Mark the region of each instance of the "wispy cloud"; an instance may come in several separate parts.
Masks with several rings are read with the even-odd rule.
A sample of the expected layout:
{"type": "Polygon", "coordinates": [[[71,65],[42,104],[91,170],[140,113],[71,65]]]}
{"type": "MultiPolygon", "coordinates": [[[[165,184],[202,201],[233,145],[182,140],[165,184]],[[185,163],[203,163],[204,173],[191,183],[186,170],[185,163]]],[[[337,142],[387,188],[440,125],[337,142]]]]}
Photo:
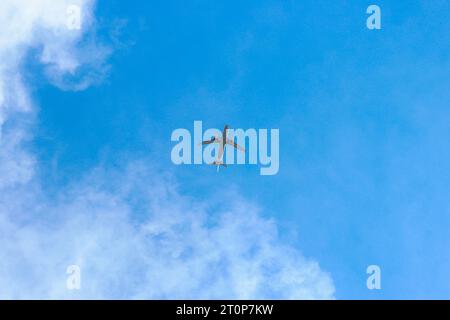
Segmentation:
{"type": "MultiPolygon", "coordinates": [[[[43,187],[47,181],[40,181],[34,173],[36,157],[22,145],[28,135],[26,114],[34,109],[27,87],[20,75],[24,56],[30,48],[41,47],[40,63],[50,67],[50,79],[60,86],[80,68],[92,67],[86,59],[91,55],[76,49],[83,36],[66,30],[64,16],[59,14],[69,1],[7,1],[1,3],[6,9],[0,13],[0,124],[2,129],[0,158],[0,298],[332,298],[334,293],[331,277],[320,269],[315,261],[305,259],[297,250],[282,243],[278,236],[275,222],[262,217],[258,206],[234,194],[225,195],[225,207],[215,206],[202,199],[193,199],[182,195],[176,187],[176,179],[169,174],[143,162],[132,162],[117,170],[98,168],[87,174],[84,180],[60,190],[57,195],[46,194],[43,187]],[[81,291],[66,290],[66,267],[74,263],[81,267],[81,291]]],[[[79,1],[89,25],[93,25],[91,1],[79,1]]],[[[94,59],[94,65],[102,65],[100,56],[94,59]]],[[[82,86],[75,85],[75,90],[90,85],[87,80],[82,86]]]]}
{"type": "Polygon", "coordinates": [[[296,251],[280,242],[274,221],[262,218],[257,207],[239,196],[223,200],[229,204],[223,209],[214,208],[206,203],[183,196],[175,189],[173,178],[136,161],[120,172],[96,171],[83,181],[64,191],[55,199],[49,200],[31,188],[27,188],[27,198],[22,198],[23,189],[13,189],[2,196],[0,228],[2,246],[0,250],[1,262],[0,277],[1,297],[8,298],[190,298],[332,298],[334,290],[331,279],[314,261],[306,260],[296,251]],[[82,289],[78,291],[67,291],[65,268],[72,264],[80,265],[82,272],[82,289]]]}

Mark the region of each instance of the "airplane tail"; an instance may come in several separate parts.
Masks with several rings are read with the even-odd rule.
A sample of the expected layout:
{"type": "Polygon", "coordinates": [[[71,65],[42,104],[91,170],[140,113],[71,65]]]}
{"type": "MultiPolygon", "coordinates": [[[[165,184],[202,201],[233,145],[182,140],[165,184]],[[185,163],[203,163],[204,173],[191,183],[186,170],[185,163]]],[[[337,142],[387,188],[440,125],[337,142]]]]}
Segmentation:
{"type": "Polygon", "coordinates": [[[222,166],[226,168],[228,166],[226,164],[221,162],[222,163],[216,163],[217,168],[217,172],[219,172],[220,165],[221,166],[222,166]]]}
{"type": "Polygon", "coordinates": [[[217,166],[217,172],[219,172],[220,165],[221,166],[222,166],[226,168],[227,166],[227,164],[223,162],[219,161],[215,161],[212,163],[210,163],[210,165],[214,165],[217,166]]]}

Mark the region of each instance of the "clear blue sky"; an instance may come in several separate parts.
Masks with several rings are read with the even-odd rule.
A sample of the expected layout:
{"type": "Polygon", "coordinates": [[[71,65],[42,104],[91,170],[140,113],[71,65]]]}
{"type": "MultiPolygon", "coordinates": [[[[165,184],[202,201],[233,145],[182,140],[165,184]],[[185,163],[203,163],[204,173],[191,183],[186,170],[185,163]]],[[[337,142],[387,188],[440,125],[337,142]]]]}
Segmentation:
{"type": "Polygon", "coordinates": [[[315,259],[333,278],[337,298],[450,298],[450,205],[448,200],[450,188],[450,89],[450,3],[444,0],[378,1],[126,1],[101,1],[96,9],[99,37],[113,46],[108,77],[100,84],[81,92],[66,92],[45,84],[36,87],[32,94],[43,107],[38,111],[33,146],[38,151],[41,174],[51,181],[50,186],[60,186],[81,176],[99,162],[111,167],[120,159],[141,156],[176,174],[182,193],[200,199],[220,195],[221,190],[231,187],[261,205],[265,217],[276,219],[283,240],[299,249],[306,257],[315,259]],[[209,166],[175,166],[170,162],[171,132],[177,128],[192,128],[194,120],[202,120],[205,127],[222,127],[225,123],[238,128],[280,128],[280,170],[277,176],[260,176],[257,167],[237,166],[217,173],[209,166]],[[382,9],[382,29],[373,31],[366,29],[366,7],[374,2],[382,9]],[[369,291],[366,287],[366,266],[378,264],[382,271],[382,291],[369,291]]]}

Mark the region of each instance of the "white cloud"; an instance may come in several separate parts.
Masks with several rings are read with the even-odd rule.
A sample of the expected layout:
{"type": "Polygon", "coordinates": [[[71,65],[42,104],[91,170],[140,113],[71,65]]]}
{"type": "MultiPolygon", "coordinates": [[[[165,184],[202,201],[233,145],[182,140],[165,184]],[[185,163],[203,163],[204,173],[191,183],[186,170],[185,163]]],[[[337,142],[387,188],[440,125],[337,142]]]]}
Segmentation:
{"type": "MultiPolygon", "coordinates": [[[[84,79],[74,85],[66,80],[80,68],[102,65],[102,54],[89,61],[90,46],[84,51],[76,49],[82,35],[65,29],[64,17],[59,14],[70,1],[40,0],[29,1],[3,0],[0,21],[0,125],[3,132],[0,143],[0,298],[332,298],[334,293],[331,277],[320,269],[316,262],[304,259],[294,248],[284,245],[279,239],[275,222],[261,217],[259,207],[233,194],[226,196],[228,205],[224,208],[183,196],[174,186],[177,181],[166,173],[139,162],[129,163],[125,169],[114,172],[100,168],[87,175],[85,180],[63,189],[56,195],[45,194],[44,181],[39,181],[34,173],[35,157],[23,146],[29,134],[27,128],[28,114],[33,108],[25,82],[20,76],[23,60],[30,48],[41,48],[40,62],[48,67],[47,72],[51,80],[60,86],[82,89],[92,81],[84,79]],[[66,267],[73,264],[81,266],[81,291],[66,290],[66,267]]],[[[78,1],[91,26],[92,3],[88,1],[78,1]]]]}
{"type": "Polygon", "coordinates": [[[0,170],[1,176],[0,185],[22,183],[27,182],[33,173],[33,156],[24,151],[23,144],[29,135],[26,125],[25,117],[29,120],[32,115],[33,108],[26,82],[22,75],[22,70],[24,62],[31,49],[35,50],[49,80],[55,85],[63,89],[80,90],[100,80],[107,68],[103,62],[108,53],[108,49],[91,41],[86,41],[85,33],[94,23],[92,12],[95,2],[91,0],[2,0],[0,14],[0,141],[1,145],[0,154],[0,170]],[[82,28],[78,30],[70,30],[67,26],[67,8],[71,5],[78,5],[81,9],[82,19],[82,28]],[[13,124],[7,125],[6,120],[13,124]]]}
{"type": "Polygon", "coordinates": [[[1,205],[0,240],[3,245],[0,249],[0,289],[0,298],[312,298],[332,298],[334,290],[331,279],[314,261],[306,260],[295,250],[280,243],[275,222],[260,217],[258,208],[244,199],[230,195],[225,209],[213,208],[208,204],[182,196],[173,186],[173,179],[141,163],[133,163],[123,172],[98,172],[59,195],[59,200],[46,200],[35,191],[27,190],[29,203],[39,204],[37,208],[24,207],[21,197],[23,190],[9,192],[0,198],[2,204],[7,203],[7,210],[1,205]],[[80,265],[82,272],[82,291],[67,291],[65,269],[72,264],[80,265]],[[19,216],[21,225],[12,221],[19,216]],[[11,206],[12,198],[18,203],[11,206]]]}
{"type": "Polygon", "coordinates": [[[10,112],[30,111],[29,99],[24,88],[23,79],[19,76],[24,58],[34,48],[38,53],[38,59],[42,63],[49,78],[54,84],[65,89],[82,89],[94,82],[98,81],[102,74],[107,68],[103,63],[110,50],[85,37],[85,31],[94,25],[92,14],[94,2],[89,0],[2,0],[0,14],[0,127],[10,112]],[[78,5],[81,9],[82,28],[78,30],[72,30],[67,27],[68,14],[66,9],[71,5],[78,5]],[[86,64],[90,67],[87,73],[86,64]],[[68,84],[67,79],[71,80],[68,84]]]}

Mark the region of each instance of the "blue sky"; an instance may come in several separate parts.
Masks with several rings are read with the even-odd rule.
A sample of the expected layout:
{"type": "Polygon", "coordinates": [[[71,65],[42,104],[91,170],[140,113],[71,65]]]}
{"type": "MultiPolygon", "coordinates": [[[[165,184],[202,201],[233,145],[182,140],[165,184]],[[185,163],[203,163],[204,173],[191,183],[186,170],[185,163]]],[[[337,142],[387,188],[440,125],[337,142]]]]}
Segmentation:
{"type": "MultiPolygon", "coordinates": [[[[331,276],[337,299],[448,298],[450,294],[449,212],[448,195],[450,179],[449,123],[448,118],[450,72],[450,3],[446,1],[245,1],[163,1],[112,1],[98,2],[95,10],[96,34],[87,40],[101,43],[110,50],[103,79],[82,91],[63,90],[45,81],[45,64],[33,62],[40,49],[27,53],[25,79],[31,85],[31,95],[37,106],[31,130],[34,136],[27,145],[36,157],[38,177],[45,182],[41,187],[50,199],[57,190],[68,188],[100,164],[107,172],[132,160],[141,159],[175,176],[180,195],[206,203],[213,198],[214,206],[228,206],[220,200],[223,192],[234,192],[260,207],[262,219],[274,219],[278,226],[279,240],[316,262],[331,276]],[[177,128],[193,129],[193,120],[202,120],[205,128],[220,128],[226,123],[235,128],[280,128],[280,172],[274,176],[260,176],[256,166],[235,166],[219,172],[208,166],[174,166],[170,160],[170,133],[177,128]],[[382,290],[368,290],[366,286],[366,267],[372,264],[380,265],[382,274],[382,290]],[[373,3],[381,7],[382,30],[368,30],[366,8],[373,3]]],[[[137,220],[146,214],[136,209],[133,214],[137,220]]]]}

